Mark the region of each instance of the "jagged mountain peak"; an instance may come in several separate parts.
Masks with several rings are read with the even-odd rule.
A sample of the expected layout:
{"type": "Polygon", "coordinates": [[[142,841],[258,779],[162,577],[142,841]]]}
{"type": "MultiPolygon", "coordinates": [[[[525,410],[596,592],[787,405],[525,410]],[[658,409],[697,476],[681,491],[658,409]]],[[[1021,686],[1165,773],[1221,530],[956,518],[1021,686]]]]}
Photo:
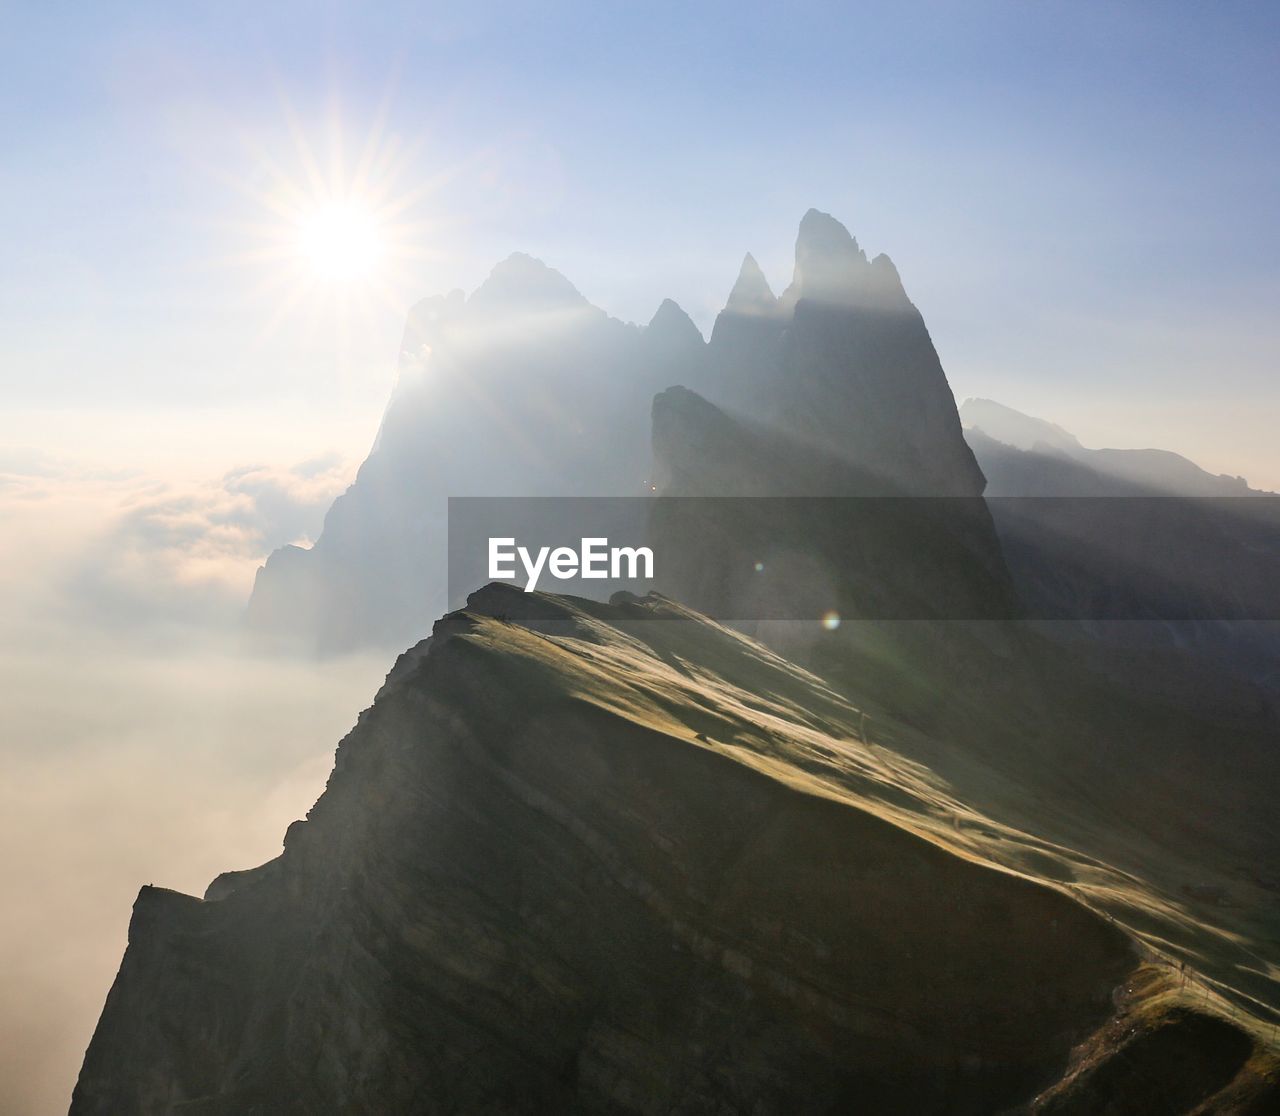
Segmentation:
{"type": "Polygon", "coordinates": [[[744,257],[740,270],[725,307],[727,313],[753,314],[771,313],[775,308],[777,300],[763,272],[752,254],[748,252],[744,257]]]}
{"type": "Polygon", "coordinates": [[[792,282],[781,298],[782,304],[789,309],[801,300],[825,304],[894,312],[905,310],[910,306],[897,269],[887,255],[882,254],[871,260],[843,224],[829,214],[811,208],[802,218],[796,240],[794,272],[792,282]]]}
{"type": "Polygon", "coordinates": [[[802,217],[798,231],[796,248],[798,260],[802,254],[839,254],[854,255],[865,261],[866,257],[855,238],[841,222],[830,214],[811,207],[802,217]]]}
{"type": "Polygon", "coordinates": [[[536,258],[521,252],[515,252],[496,265],[468,301],[469,306],[526,304],[535,308],[551,306],[582,307],[589,305],[586,299],[562,273],[536,258]]]}
{"type": "Polygon", "coordinates": [[[852,276],[867,265],[867,256],[844,225],[829,214],[811,208],[801,220],[795,246],[795,267],[792,285],[798,297],[823,297],[846,285],[852,276]]]}
{"type": "Polygon", "coordinates": [[[679,343],[695,343],[700,346],[705,344],[705,339],[685,310],[670,298],[663,300],[646,328],[646,333],[652,338],[679,343]]]}
{"type": "Polygon", "coordinates": [[[299,637],[331,652],[369,642],[383,646],[411,639],[443,600],[423,595],[424,572],[444,569],[444,542],[436,529],[406,531],[404,522],[434,523],[446,494],[621,495],[651,471],[649,409],[655,390],[682,383],[727,413],[777,428],[822,453],[908,493],[974,495],[985,485],[963,438],[952,395],[923,321],[905,296],[887,256],[868,260],[839,220],[814,210],[802,220],[798,251],[804,298],[777,298],[753,254],[745,253],[727,307],[717,317],[708,342],[674,301],[663,302],[646,327],[627,326],[591,305],[561,273],[524,252],[508,256],[465,302],[459,293],[418,304],[406,333],[401,373],[371,457],[349,493],[334,505],[315,549],[269,565],[255,587],[249,622],[269,645],[299,637]],[[843,301],[824,305],[819,298],[825,274],[843,301]]]}
{"type": "Polygon", "coordinates": [[[900,275],[896,266],[888,255],[884,253],[880,253],[871,260],[871,271],[877,280],[877,284],[882,291],[888,292],[892,291],[901,293],[905,301],[905,294],[900,275]]]}

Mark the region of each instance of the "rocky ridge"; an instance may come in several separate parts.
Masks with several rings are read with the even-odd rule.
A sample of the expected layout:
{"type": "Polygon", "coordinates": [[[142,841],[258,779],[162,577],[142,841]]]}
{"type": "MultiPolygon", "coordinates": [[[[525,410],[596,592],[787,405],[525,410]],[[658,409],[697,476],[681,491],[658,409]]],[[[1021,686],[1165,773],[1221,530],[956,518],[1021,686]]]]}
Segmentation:
{"type": "Polygon", "coordinates": [[[1152,950],[1160,934],[1116,913],[1150,899],[1140,882],[1079,850],[1001,821],[916,758],[911,727],[863,709],[764,647],[658,596],[601,604],[493,587],[482,590],[398,661],[374,704],[340,745],[327,790],[272,863],[215,880],[203,900],[148,886],[136,902],[128,950],[85,1061],[71,1113],[534,1112],[682,1113],[876,1110],[883,1113],[1095,1112],[1098,1095],[1133,1112],[1150,1097],[1152,1059],[1190,1050],[1159,1086],[1183,1111],[1262,1113],[1277,1097],[1276,1059],[1257,1028],[1152,950]],[[1109,910],[1093,905],[1103,894],[1124,898],[1109,910]]]}

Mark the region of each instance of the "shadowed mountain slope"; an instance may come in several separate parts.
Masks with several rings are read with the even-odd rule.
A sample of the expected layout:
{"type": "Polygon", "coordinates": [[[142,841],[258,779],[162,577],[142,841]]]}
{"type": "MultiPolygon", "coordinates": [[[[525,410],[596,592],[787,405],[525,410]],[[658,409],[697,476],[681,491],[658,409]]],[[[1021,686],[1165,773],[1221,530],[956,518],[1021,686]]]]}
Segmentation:
{"type": "Polygon", "coordinates": [[[1050,496],[1177,495],[1187,497],[1230,497],[1262,494],[1250,488],[1243,477],[1211,474],[1179,454],[1160,449],[1088,449],[1064,428],[986,399],[967,399],[958,410],[968,439],[989,480],[989,496],[1050,496]]]}
{"type": "MultiPolygon", "coordinates": [[[[1172,926],[1143,882],[1064,844],[1008,824],[909,752],[923,747],[908,726],[866,711],[764,647],[657,596],[604,605],[493,586],[481,591],[397,662],[374,704],[340,745],[328,788],[274,862],[215,880],[203,900],[145,887],[136,902],[128,950],[83,1065],[72,1114],[309,1112],[890,1113],[1092,1112],[1101,1093],[1117,1111],[1262,1113],[1277,1099],[1276,1064],[1256,1022],[1160,960],[1151,928],[1139,948],[1130,909],[1172,926]],[[1160,1072],[1172,1106],[1151,1107],[1151,1066],[1178,1055],[1177,1073],[1160,1072]]],[[[983,792],[998,803],[998,777],[983,792]]]]}
{"type": "Polygon", "coordinates": [[[1041,616],[1087,616],[1097,604],[1123,618],[1120,622],[1054,625],[1054,637],[1088,643],[1097,667],[1135,687],[1175,694],[1199,709],[1217,708],[1230,718],[1265,701],[1280,712],[1280,496],[1250,488],[1243,478],[1211,474],[1177,454],[1155,449],[1088,449],[1064,429],[987,400],[969,399],[960,408],[967,438],[990,481],[987,493],[1012,575],[1028,608],[1041,616]]]}

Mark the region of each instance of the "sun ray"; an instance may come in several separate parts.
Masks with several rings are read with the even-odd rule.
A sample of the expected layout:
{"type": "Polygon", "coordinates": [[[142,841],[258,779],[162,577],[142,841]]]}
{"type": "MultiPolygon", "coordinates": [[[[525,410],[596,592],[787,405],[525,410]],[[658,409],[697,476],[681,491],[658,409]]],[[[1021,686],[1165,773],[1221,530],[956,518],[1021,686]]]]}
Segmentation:
{"type": "Polygon", "coordinates": [[[259,341],[264,343],[289,319],[301,316],[306,330],[330,330],[336,356],[350,350],[354,332],[374,330],[376,320],[400,315],[421,292],[423,264],[442,257],[437,244],[447,222],[438,212],[427,215],[427,209],[458,172],[456,167],[431,167],[423,156],[429,137],[425,128],[409,139],[391,127],[393,90],[389,83],[368,127],[352,134],[344,125],[342,102],[332,97],[310,131],[286,96],[278,89],[283,143],[271,143],[259,130],[245,130],[246,170],[238,177],[222,167],[209,167],[218,180],[252,204],[253,211],[219,221],[226,250],[208,264],[253,272],[243,288],[246,296],[267,307],[259,341]]]}

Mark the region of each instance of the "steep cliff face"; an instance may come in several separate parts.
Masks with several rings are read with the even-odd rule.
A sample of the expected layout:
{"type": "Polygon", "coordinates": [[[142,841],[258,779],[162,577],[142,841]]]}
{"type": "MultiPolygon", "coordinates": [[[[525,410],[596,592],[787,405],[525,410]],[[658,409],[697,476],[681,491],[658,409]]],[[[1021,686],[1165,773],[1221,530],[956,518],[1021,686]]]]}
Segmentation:
{"type": "MultiPolygon", "coordinates": [[[[1131,1038],[1163,1027],[1174,983],[1139,961],[1130,936],[1054,881],[1074,879],[1134,903],[1138,882],[1070,849],[1008,826],[958,798],[952,784],[896,747],[911,730],[877,714],[876,723],[817,679],[759,646],[659,597],[596,605],[489,586],[398,661],[374,704],[340,745],[330,784],[305,821],[290,826],[282,856],[256,870],[219,877],[202,900],[146,887],[136,902],[128,949],[88,1053],[72,1105],[72,1115],[140,1113],[732,1112],[992,1113],[1044,1094],[1053,1111],[1079,1111],[1108,1069],[1112,1096],[1137,1098],[1148,1086],[1143,1059],[1110,1061],[1112,1026],[1131,1038]]],[[[1179,1095],[1264,1097],[1275,1063],[1243,1026],[1213,1021],[1232,1035],[1179,1095]]]]}
{"type": "Polygon", "coordinates": [[[712,616],[734,620],[795,660],[833,677],[871,681],[875,698],[921,725],[936,725],[954,736],[974,702],[981,740],[1002,706],[1033,707],[1040,692],[1025,631],[1015,622],[1022,611],[983,497],[908,498],[882,477],[786,432],[730,415],[688,390],[677,388],[658,394],[653,407],[655,478],[662,496],[651,512],[650,537],[663,562],[656,584],[660,590],[712,616]],[[824,634],[819,619],[837,622],[839,631],[824,634]]]}
{"type": "MultiPolygon", "coordinates": [[[[913,495],[978,496],[986,483],[964,439],[956,405],[923,318],[907,296],[894,264],[884,254],[870,260],[844,226],[828,214],[811,209],[801,221],[796,243],[793,279],[777,300],[750,255],[713,332],[709,354],[718,375],[709,385],[710,400],[746,417],[764,421],[814,449],[835,456],[884,484],[913,495]]],[[[701,391],[698,382],[683,385],[701,391]]]]}
{"type": "Polygon", "coordinates": [[[743,605],[759,585],[803,598],[817,578],[831,595],[816,611],[784,606],[776,615],[816,617],[833,608],[846,618],[1007,619],[1019,615],[1019,607],[986,505],[979,495],[916,498],[879,473],[776,427],[735,417],[682,387],[657,394],[653,404],[654,477],[659,495],[702,499],[658,502],[654,535],[666,568],[680,571],[660,585],[682,601],[717,617],[738,618],[762,615],[743,605]],[[738,575],[712,595],[703,590],[707,573],[738,575]],[[807,578],[790,568],[797,562],[807,563],[812,572],[807,578]]]}
{"type": "Polygon", "coordinates": [[[272,554],[258,575],[248,610],[249,627],[263,642],[306,651],[335,652],[364,644],[400,648],[416,639],[446,607],[447,503],[448,496],[637,495],[648,490],[648,431],[642,419],[654,391],[698,367],[705,347],[692,322],[672,303],[664,304],[646,330],[615,320],[589,303],[559,272],[520,253],[499,264],[475,292],[425,300],[412,309],[401,348],[399,378],[373,446],[354,483],[334,504],[312,549],[285,548],[272,554]]]}

